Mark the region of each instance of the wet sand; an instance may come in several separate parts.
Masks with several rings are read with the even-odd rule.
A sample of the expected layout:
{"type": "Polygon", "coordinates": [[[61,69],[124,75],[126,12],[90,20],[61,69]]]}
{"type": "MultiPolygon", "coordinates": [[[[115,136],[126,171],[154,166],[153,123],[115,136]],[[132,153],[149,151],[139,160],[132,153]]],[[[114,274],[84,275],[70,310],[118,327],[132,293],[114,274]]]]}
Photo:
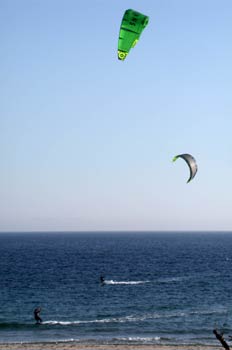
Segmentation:
{"type": "Polygon", "coordinates": [[[69,342],[71,343],[65,343],[59,342],[60,343],[53,342],[55,343],[49,343],[14,343],[0,344],[0,350],[220,350],[223,348],[219,346],[208,346],[192,345],[188,346],[182,345],[174,345],[170,346],[162,345],[119,345],[96,345],[92,344],[92,345],[82,343],[69,342]]]}

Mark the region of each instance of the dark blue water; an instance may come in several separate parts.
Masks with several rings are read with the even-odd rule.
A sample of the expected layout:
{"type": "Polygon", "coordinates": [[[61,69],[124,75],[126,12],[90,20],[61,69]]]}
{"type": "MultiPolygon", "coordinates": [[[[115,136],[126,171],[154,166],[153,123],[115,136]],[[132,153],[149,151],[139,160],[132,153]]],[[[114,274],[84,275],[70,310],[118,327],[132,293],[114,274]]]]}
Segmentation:
{"type": "Polygon", "coordinates": [[[170,344],[218,344],[212,332],[215,326],[229,334],[232,323],[232,233],[130,233],[64,233],[0,234],[0,342],[61,341],[72,341],[115,344],[123,343],[170,344]],[[38,306],[42,307],[41,316],[44,322],[38,326],[33,319],[33,309],[38,306]],[[99,282],[100,275],[105,275],[106,282],[103,287],[99,282]]]}

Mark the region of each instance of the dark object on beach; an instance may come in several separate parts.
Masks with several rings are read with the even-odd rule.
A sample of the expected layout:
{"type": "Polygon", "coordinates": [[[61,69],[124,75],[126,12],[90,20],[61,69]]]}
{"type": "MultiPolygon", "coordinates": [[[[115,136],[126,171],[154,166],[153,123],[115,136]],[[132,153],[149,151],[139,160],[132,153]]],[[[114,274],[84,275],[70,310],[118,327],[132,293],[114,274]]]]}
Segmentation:
{"type": "Polygon", "coordinates": [[[225,341],[223,337],[223,333],[220,334],[215,328],[213,331],[213,332],[218,340],[220,341],[222,345],[226,350],[230,350],[230,348],[226,341],[225,341]]]}
{"type": "Polygon", "coordinates": [[[39,307],[35,309],[34,312],[34,317],[36,321],[36,324],[38,324],[42,323],[42,319],[40,318],[39,313],[41,312],[41,308],[39,307]]]}

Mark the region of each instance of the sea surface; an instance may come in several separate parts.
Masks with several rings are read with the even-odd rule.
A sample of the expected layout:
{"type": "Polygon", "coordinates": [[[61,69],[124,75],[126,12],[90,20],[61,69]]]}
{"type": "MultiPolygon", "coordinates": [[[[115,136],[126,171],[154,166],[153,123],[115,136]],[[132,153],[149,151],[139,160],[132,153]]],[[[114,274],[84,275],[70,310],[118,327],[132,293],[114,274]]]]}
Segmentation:
{"type": "Polygon", "coordinates": [[[11,342],[50,342],[57,341],[114,344],[219,344],[212,332],[215,327],[224,332],[225,338],[232,334],[232,233],[199,233],[132,232],[64,233],[0,233],[0,343],[11,342]],[[36,326],[32,311],[39,306],[43,309],[40,315],[44,322],[36,326]],[[101,274],[105,279],[105,284],[100,283],[101,274]]]}

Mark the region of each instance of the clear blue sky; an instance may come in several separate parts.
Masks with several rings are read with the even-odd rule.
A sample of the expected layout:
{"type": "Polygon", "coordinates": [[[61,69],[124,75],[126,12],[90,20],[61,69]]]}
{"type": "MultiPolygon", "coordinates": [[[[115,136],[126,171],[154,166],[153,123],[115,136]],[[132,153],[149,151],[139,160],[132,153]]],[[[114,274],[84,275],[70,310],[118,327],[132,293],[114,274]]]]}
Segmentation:
{"type": "Polygon", "coordinates": [[[62,0],[0,0],[0,37],[1,41],[0,88],[1,101],[0,106],[0,231],[35,230],[232,230],[232,0],[145,0],[141,1],[113,0],[62,0]],[[117,60],[117,47],[119,28],[124,10],[131,8],[150,16],[150,20],[137,45],[123,62],[117,60]],[[172,157],[181,153],[190,153],[196,158],[199,170],[194,180],[186,185],[189,174],[188,167],[182,159],[172,164],[172,157]]]}

